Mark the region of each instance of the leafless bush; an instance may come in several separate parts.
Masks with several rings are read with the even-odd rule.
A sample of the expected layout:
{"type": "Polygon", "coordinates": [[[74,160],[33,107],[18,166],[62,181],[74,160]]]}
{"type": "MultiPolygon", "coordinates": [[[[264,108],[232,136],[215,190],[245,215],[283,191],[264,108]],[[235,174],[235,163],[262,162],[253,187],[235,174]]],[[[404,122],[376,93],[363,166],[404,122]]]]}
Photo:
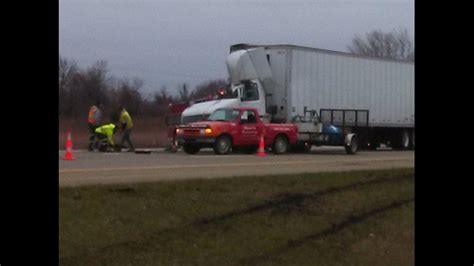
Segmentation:
{"type": "Polygon", "coordinates": [[[415,51],[413,42],[409,35],[407,29],[403,30],[388,32],[384,32],[380,30],[375,30],[368,33],[363,37],[356,35],[353,39],[351,45],[347,47],[350,52],[362,55],[404,60],[414,61],[414,55],[415,51]]]}
{"type": "Polygon", "coordinates": [[[121,78],[115,78],[109,75],[107,62],[102,60],[98,61],[91,66],[84,69],[79,68],[74,60],[64,58],[60,56],[59,63],[58,95],[59,97],[59,117],[65,118],[85,120],[90,106],[99,102],[103,103],[104,108],[103,113],[105,121],[109,120],[113,121],[118,115],[117,106],[124,105],[133,117],[159,117],[165,115],[168,107],[170,103],[183,102],[187,102],[191,100],[215,94],[219,88],[224,87],[229,88],[227,80],[209,80],[198,85],[194,90],[190,90],[187,84],[183,83],[178,89],[179,96],[172,96],[165,86],[155,92],[151,99],[145,99],[142,95],[140,91],[143,87],[144,83],[141,79],[136,77],[131,79],[125,77],[121,78]]]}

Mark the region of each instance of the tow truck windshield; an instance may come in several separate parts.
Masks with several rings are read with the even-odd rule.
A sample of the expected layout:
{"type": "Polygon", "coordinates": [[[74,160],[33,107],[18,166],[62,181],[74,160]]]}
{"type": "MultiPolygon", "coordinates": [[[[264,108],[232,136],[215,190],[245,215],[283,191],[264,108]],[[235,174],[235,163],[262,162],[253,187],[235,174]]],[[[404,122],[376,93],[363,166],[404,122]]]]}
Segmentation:
{"type": "Polygon", "coordinates": [[[239,110],[235,109],[218,109],[209,116],[207,120],[210,121],[235,121],[236,119],[239,115],[239,110]]]}

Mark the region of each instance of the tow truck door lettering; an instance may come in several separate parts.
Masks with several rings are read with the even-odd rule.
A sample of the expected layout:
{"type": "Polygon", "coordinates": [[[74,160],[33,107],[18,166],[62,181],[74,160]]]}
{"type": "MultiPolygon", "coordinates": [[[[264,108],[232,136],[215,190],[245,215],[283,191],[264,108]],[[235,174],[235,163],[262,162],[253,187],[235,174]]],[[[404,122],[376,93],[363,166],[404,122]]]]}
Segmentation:
{"type": "Polygon", "coordinates": [[[246,145],[251,145],[258,144],[260,129],[259,131],[260,126],[257,113],[251,110],[246,110],[241,113],[240,121],[241,121],[241,130],[240,130],[242,138],[242,143],[246,145]],[[246,122],[242,124],[243,119],[246,122]],[[251,116],[252,120],[250,121],[249,122],[251,116]]]}
{"type": "Polygon", "coordinates": [[[247,134],[256,134],[257,132],[257,127],[255,126],[243,126],[242,129],[243,134],[245,132],[247,134]]]}

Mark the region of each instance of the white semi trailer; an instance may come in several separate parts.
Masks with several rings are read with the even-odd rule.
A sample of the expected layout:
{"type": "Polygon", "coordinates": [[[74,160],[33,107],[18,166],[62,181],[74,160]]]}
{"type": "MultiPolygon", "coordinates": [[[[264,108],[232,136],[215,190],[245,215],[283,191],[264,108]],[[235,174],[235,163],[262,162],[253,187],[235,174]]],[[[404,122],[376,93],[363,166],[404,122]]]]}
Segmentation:
{"type": "Polygon", "coordinates": [[[414,126],[414,63],[405,61],[384,59],[313,48],[290,45],[263,45],[238,44],[231,46],[227,63],[233,98],[196,104],[183,111],[183,123],[201,120],[218,108],[236,106],[253,107],[258,109],[264,120],[283,123],[292,122],[298,125],[299,146],[294,148],[306,150],[313,145],[345,145],[347,153],[354,153],[360,148],[376,149],[382,143],[397,149],[414,148],[415,133],[414,126]]]}

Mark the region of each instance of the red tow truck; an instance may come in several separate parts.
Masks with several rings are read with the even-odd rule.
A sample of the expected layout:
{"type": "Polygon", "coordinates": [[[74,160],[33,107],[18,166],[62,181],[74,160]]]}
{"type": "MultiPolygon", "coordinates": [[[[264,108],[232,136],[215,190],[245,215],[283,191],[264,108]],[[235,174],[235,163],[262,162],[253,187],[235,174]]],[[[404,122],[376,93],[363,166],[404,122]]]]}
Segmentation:
{"type": "Polygon", "coordinates": [[[257,109],[251,108],[237,107],[239,108],[226,108],[218,109],[209,116],[206,121],[195,122],[185,125],[178,126],[176,130],[176,138],[179,145],[182,145],[184,151],[189,154],[194,154],[200,151],[201,148],[213,148],[216,154],[227,154],[234,150],[241,150],[247,153],[251,153],[256,152],[262,135],[263,135],[265,147],[270,147],[275,154],[279,154],[286,153],[291,145],[297,144],[297,127],[293,124],[281,124],[265,123],[261,120],[257,109]]]}
{"type": "Polygon", "coordinates": [[[165,124],[167,128],[167,134],[168,142],[170,146],[169,151],[176,152],[179,146],[176,140],[176,131],[177,127],[181,124],[182,113],[185,109],[194,104],[213,100],[220,99],[225,96],[225,88],[219,88],[215,95],[211,94],[206,97],[195,99],[191,101],[175,103],[171,103],[168,105],[167,112],[165,116],[165,124]]]}

